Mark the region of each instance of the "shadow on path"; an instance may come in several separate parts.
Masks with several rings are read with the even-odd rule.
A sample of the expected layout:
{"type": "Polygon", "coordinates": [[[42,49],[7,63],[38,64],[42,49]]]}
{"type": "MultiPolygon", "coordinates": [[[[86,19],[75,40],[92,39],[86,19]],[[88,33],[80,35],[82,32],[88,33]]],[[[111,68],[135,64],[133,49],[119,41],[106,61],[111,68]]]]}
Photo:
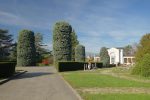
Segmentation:
{"type": "Polygon", "coordinates": [[[27,78],[40,77],[41,76],[54,74],[55,73],[45,72],[28,72],[24,74],[15,78],[14,79],[14,80],[27,78]]]}

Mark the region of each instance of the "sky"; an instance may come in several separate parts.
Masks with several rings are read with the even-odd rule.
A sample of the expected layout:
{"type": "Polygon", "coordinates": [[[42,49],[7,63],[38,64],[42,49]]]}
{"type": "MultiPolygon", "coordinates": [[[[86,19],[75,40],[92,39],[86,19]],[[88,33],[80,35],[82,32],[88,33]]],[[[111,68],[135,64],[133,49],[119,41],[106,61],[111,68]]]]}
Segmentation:
{"type": "Polygon", "coordinates": [[[114,47],[123,47],[130,44],[138,43],[141,37],[145,34],[150,32],[150,0],[0,0],[0,29],[8,29],[10,34],[13,34],[14,41],[17,41],[19,31],[23,29],[28,29],[33,31],[36,33],[41,33],[43,36],[43,44],[46,44],[48,49],[52,51],[52,37],[53,27],[57,21],[65,21],[69,23],[75,31],[78,37],[79,43],[85,46],[87,52],[99,53],[101,47],[105,47],[109,48],[114,47]]]}

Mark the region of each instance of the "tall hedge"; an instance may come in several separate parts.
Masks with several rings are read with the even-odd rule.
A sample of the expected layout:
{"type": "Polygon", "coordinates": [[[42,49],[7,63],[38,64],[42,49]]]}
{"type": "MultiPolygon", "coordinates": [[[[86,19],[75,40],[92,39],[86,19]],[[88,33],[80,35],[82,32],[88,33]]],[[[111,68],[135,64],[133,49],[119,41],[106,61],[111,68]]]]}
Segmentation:
{"type": "Polygon", "coordinates": [[[33,66],[35,65],[36,57],[35,58],[36,54],[35,43],[34,32],[33,32],[29,30],[23,30],[19,32],[19,37],[17,47],[17,66],[33,66]]]}
{"type": "Polygon", "coordinates": [[[85,60],[85,47],[82,45],[77,45],[75,48],[75,61],[78,62],[84,62],[85,60]]]}
{"type": "Polygon", "coordinates": [[[103,62],[103,67],[109,67],[110,62],[110,58],[106,47],[102,47],[100,51],[100,57],[102,64],[103,62]]]}
{"type": "Polygon", "coordinates": [[[71,61],[71,49],[72,51],[71,46],[71,36],[72,28],[70,24],[66,22],[62,21],[58,22],[56,22],[55,26],[54,24],[53,35],[53,46],[54,60],[55,66],[57,66],[59,61],[71,61]]]}

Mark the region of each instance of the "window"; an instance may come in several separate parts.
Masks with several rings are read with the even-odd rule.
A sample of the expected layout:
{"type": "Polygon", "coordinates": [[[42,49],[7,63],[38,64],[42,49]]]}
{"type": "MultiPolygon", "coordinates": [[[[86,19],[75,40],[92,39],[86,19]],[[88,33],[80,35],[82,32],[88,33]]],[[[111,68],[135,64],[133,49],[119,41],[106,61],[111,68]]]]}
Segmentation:
{"type": "Polygon", "coordinates": [[[115,62],[115,57],[111,57],[111,64],[114,64],[115,62]]]}

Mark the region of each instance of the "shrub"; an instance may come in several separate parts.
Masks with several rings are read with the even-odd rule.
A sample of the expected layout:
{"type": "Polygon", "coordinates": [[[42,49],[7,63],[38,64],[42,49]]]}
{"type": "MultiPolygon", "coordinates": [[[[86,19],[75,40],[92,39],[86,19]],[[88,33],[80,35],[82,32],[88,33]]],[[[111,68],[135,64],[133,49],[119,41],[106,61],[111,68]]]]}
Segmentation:
{"type": "Polygon", "coordinates": [[[20,30],[19,37],[17,47],[17,66],[34,66],[36,63],[36,51],[34,41],[35,43],[34,36],[34,32],[33,32],[29,30],[22,30],[21,32],[20,30]]]}
{"type": "Polygon", "coordinates": [[[16,62],[0,62],[0,78],[4,77],[2,78],[8,77],[12,75],[13,75],[13,74],[15,71],[16,62]]]}
{"type": "Polygon", "coordinates": [[[70,23],[64,22],[57,22],[54,27],[53,32],[53,45],[54,61],[56,68],[57,66],[59,61],[71,61],[71,49],[72,51],[71,46],[71,33],[72,29],[71,25],[68,24],[70,23]]]}
{"type": "Polygon", "coordinates": [[[85,60],[85,47],[81,45],[77,45],[75,48],[75,61],[78,62],[84,62],[85,60]]]}
{"type": "Polygon", "coordinates": [[[132,71],[132,74],[135,74],[147,77],[150,76],[150,54],[145,54],[142,59],[138,62],[136,64],[132,71]]]}
{"type": "Polygon", "coordinates": [[[42,62],[42,64],[46,65],[50,64],[49,63],[48,57],[47,59],[43,59],[42,62]]]}
{"type": "MultiPolygon", "coordinates": [[[[88,64],[88,62],[59,62],[58,65],[58,70],[59,72],[68,71],[73,71],[80,70],[84,70],[84,64],[88,64]]],[[[96,63],[96,64],[97,68],[102,68],[102,63],[96,63]]],[[[95,63],[91,63],[94,65],[95,63]]]]}

